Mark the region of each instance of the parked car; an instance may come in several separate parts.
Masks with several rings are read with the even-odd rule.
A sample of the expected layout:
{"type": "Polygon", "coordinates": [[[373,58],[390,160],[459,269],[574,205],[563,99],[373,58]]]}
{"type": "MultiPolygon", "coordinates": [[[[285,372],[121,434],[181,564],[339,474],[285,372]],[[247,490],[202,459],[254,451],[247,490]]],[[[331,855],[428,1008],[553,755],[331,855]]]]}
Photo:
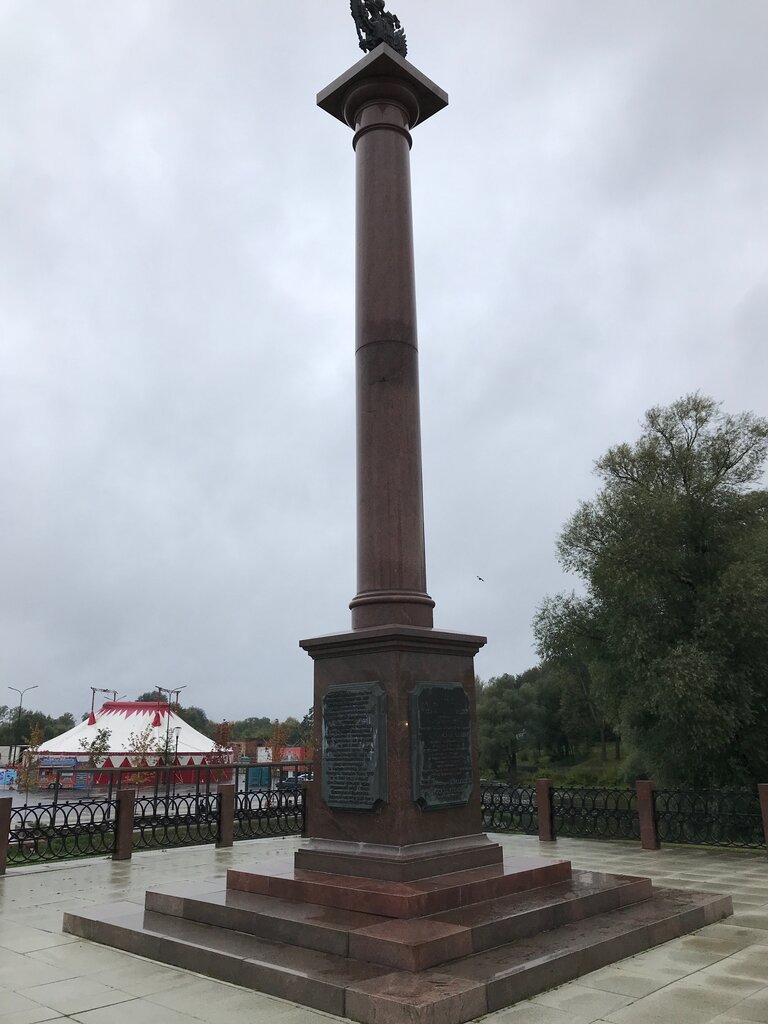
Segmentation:
{"type": "Polygon", "coordinates": [[[300,774],[295,776],[281,779],[276,783],[274,789],[278,792],[283,792],[295,794],[302,789],[303,789],[307,782],[311,781],[311,775],[307,774],[300,774]]]}

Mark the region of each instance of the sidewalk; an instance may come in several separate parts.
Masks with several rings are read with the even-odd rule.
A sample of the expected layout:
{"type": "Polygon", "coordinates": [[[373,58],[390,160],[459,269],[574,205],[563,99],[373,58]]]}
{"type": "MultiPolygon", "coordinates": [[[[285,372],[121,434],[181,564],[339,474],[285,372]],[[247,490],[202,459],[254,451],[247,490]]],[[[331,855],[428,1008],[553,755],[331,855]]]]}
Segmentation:
{"type": "MultiPolygon", "coordinates": [[[[223,878],[229,867],[244,867],[291,852],[301,843],[300,838],[245,841],[226,851],[207,847],[136,854],[130,863],[101,859],[31,868],[12,868],[0,880],[0,1024],[28,1024],[67,1020],[90,1024],[219,1024],[224,1020],[241,1019],[254,1024],[323,1024],[338,1018],[152,962],[110,948],[84,942],[60,931],[64,910],[124,900],[143,903],[145,889],[163,882],[223,878]]],[[[509,852],[571,858],[574,868],[650,876],[659,885],[732,894],[734,917],[481,1019],[492,1024],[694,1024],[768,1021],[768,861],[765,854],[667,847],[657,852],[642,852],[636,844],[566,840],[540,845],[535,837],[495,836],[509,852]]]]}

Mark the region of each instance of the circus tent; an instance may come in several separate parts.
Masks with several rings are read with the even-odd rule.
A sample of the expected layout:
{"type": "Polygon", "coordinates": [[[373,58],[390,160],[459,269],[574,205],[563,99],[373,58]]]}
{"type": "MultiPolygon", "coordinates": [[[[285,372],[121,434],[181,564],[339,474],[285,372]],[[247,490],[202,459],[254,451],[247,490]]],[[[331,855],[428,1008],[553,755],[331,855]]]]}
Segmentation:
{"type": "Polygon", "coordinates": [[[167,749],[170,755],[169,762],[184,768],[208,763],[210,754],[217,748],[214,741],[200,733],[182,719],[169,704],[160,702],[138,702],[113,701],[105,703],[97,712],[92,712],[87,719],[66,732],[41,744],[37,752],[39,758],[75,757],[84,762],[88,759],[88,747],[96,738],[99,730],[109,729],[109,752],[99,766],[103,768],[130,767],[129,754],[137,752],[137,737],[149,738],[145,748],[154,752],[153,763],[163,764],[163,752],[167,749]]]}

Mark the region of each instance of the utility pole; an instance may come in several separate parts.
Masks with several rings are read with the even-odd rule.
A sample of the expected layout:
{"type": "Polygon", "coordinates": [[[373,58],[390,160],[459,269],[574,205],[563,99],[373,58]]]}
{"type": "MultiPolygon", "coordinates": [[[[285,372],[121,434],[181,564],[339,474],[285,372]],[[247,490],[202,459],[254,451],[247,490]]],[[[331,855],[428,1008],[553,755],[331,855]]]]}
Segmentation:
{"type": "Polygon", "coordinates": [[[165,688],[157,686],[156,691],[161,694],[167,694],[168,710],[166,724],[166,735],[164,751],[164,759],[166,770],[166,801],[168,800],[170,791],[170,771],[168,763],[170,756],[170,725],[172,706],[172,699],[175,698],[175,702],[178,708],[179,700],[179,695],[186,685],[174,688],[165,688]]]}
{"type": "Polygon", "coordinates": [[[33,689],[38,688],[37,684],[21,689],[11,686],[7,687],[19,695],[19,700],[15,736],[15,742],[13,748],[13,758],[9,757],[9,763],[15,763],[15,760],[18,755],[18,750],[21,744],[21,718],[23,698],[25,693],[33,689]]]}

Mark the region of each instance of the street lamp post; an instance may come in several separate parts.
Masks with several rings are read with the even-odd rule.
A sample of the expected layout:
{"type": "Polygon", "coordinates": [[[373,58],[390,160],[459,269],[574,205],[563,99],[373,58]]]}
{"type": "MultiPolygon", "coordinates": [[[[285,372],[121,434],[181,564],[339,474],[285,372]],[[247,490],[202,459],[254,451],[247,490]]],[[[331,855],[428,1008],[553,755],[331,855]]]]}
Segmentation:
{"type": "Polygon", "coordinates": [[[177,707],[179,703],[179,693],[187,686],[172,688],[156,687],[156,691],[161,694],[167,694],[168,706],[166,724],[166,735],[164,751],[164,757],[166,773],[166,803],[170,795],[171,777],[168,762],[170,758],[170,721],[172,709],[172,699],[174,696],[177,707]]]}
{"type": "Polygon", "coordinates": [[[174,773],[173,792],[175,797],[176,791],[176,785],[178,777],[178,751],[179,737],[182,730],[182,726],[175,726],[173,731],[175,735],[174,764],[174,773]]]}
{"type": "Polygon", "coordinates": [[[13,747],[13,758],[9,757],[9,763],[15,763],[15,759],[18,755],[18,749],[21,744],[21,718],[23,699],[25,693],[33,689],[38,688],[37,684],[21,689],[11,686],[7,687],[20,695],[19,698],[15,736],[16,741],[13,747]]]}

